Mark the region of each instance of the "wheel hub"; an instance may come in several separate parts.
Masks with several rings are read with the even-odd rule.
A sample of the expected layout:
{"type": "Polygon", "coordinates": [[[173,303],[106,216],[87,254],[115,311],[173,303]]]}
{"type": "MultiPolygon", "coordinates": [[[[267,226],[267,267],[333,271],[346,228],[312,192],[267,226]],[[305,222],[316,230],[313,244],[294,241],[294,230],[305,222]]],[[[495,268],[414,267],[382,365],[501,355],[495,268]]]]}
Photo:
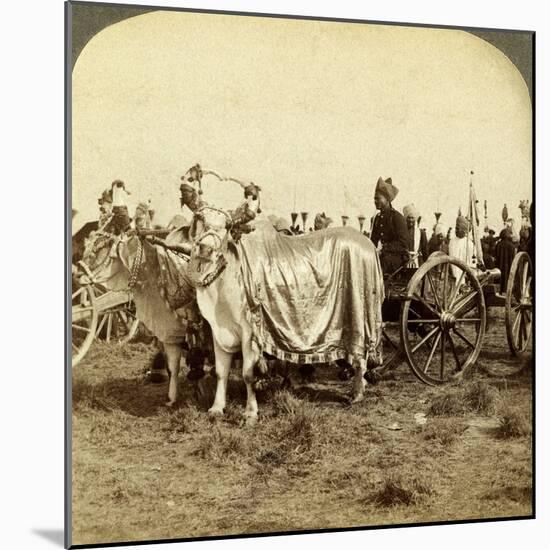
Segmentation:
{"type": "Polygon", "coordinates": [[[448,311],[444,311],[441,315],[440,320],[440,325],[443,330],[448,331],[454,328],[456,323],[456,319],[455,315],[448,311]]]}

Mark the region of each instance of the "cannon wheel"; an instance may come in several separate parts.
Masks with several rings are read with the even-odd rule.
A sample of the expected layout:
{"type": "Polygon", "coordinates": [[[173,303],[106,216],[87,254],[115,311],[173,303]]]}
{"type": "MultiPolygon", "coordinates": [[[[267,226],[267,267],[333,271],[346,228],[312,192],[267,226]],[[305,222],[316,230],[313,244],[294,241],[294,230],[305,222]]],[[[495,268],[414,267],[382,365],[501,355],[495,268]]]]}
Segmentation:
{"type": "Polygon", "coordinates": [[[416,376],[425,383],[432,385],[439,385],[461,377],[476,361],[481,351],[486,322],[486,311],[483,290],[473,270],[457,259],[445,255],[429,259],[413,275],[407,287],[406,298],[401,305],[400,328],[401,342],[409,365],[416,376]]]}
{"type": "Polygon", "coordinates": [[[505,305],[505,317],[507,337],[511,353],[518,358],[525,353],[532,333],[532,292],[533,268],[530,256],[525,252],[519,252],[514,258],[508,278],[505,305]]]}
{"type": "Polygon", "coordinates": [[[95,302],[95,295],[91,285],[86,285],[78,288],[72,293],[72,316],[71,320],[72,332],[71,344],[72,352],[72,367],[76,366],[86,354],[90,347],[95,337],[98,323],[98,313],[95,302]]]}
{"type": "MultiPolygon", "coordinates": [[[[119,304],[104,310],[99,311],[99,317],[95,335],[99,339],[109,342],[113,341],[120,344],[126,343],[132,340],[137,333],[140,322],[136,316],[136,310],[134,301],[130,298],[126,302],[119,304]]],[[[96,291],[101,297],[108,292],[101,287],[96,287],[96,291]]]]}

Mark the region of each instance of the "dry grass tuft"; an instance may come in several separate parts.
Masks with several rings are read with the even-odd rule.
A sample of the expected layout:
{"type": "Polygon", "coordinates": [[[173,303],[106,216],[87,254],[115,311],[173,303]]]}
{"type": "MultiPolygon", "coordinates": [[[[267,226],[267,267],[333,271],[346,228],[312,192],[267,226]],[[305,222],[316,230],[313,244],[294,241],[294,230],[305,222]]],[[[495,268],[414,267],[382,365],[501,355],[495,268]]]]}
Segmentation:
{"type": "Polygon", "coordinates": [[[373,499],[376,504],[387,507],[402,505],[407,506],[421,502],[426,496],[433,494],[434,490],[423,481],[415,477],[407,480],[398,475],[391,475],[384,480],[381,488],[373,495],[373,499]]]}
{"type": "Polygon", "coordinates": [[[116,408],[116,403],[112,396],[108,394],[104,388],[85,382],[81,380],[78,380],[73,383],[72,394],[72,399],[73,409],[76,411],[83,411],[87,409],[90,409],[98,411],[110,411],[116,408]]]}
{"type": "Polygon", "coordinates": [[[420,432],[426,441],[435,442],[445,447],[451,446],[461,436],[465,429],[463,422],[453,419],[441,419],[438,421],[434,421],[421,428],[420,432]]]}
{"type": "Polygon", "coordinates": [[[496,437],[500,439],[509,439],[518,438],[530,435],[531,431],[531,423],[528,417],[518,408],[513,408],[509,406],[505,406],[502,410],[498,417],[499,425],[496,431],[496,437]]]}
{"type": "Polygon", "coordinates": [[[274,393],[272,399],[271,398],[272,412],[273,416],[278,416],[287,415],[285,416],[293,415],[303,408],[303,402],[286,390],[281,390],[274,393]]]}
{"type": "Polygon", "coordinates": [[[202,413],[195,408],[187,406],[177,410],[168,416],[167,423],[162,429],[164,432],[168,432],[175,435],[180,434],[188,434],[200,432],[204,427],[205,422],[204,417],[204,413],[202,413]]]}
{"type": "Polygon", "coordinates": [[[290,419],[288,427],[284,430],[283,437],[288,441],[292,441],[292,445],[296,450],[309,451],[312,447],[314,439],[314,428],[315,416],[305,405],[300,410],[295,413],[290,419]]]}
{"type": "Polygon", "coordinates": [[[499,391],[493,386],[484,381],[475,381],[464,387],[464,404],[466,411],[489,415],[494,414],[499,402],[499,391]]]}
{"type": "Polygon", "coordinates": [[[461,392],[455,388],[446,391],[440,395],[434,397],[428,410],[428,415],[433,416],[448,416],[462,414],[464,410],[464,407],[461,392]]]}
{"type": "Polygon", "coordinates": [[[237,457],[247,457],[251,451],[252,441],[246,434],[239,431],[224,429],[214,425],[212,431],[199,439],[197,447],[193,454],[197,455],[201,458],[208,460],[217,465],[223,464],[237,457]]]}
{"type": "Polygon", "coordinates": [[[429,409],[428,414],[432,416],[447,416],[460,415],[472,412],[479,414],[489,415],[494,414],[500,402],[500,395],[498,390],[484,381],[475,380],[460,386],[452,386],[433,398],[429,409]]]}

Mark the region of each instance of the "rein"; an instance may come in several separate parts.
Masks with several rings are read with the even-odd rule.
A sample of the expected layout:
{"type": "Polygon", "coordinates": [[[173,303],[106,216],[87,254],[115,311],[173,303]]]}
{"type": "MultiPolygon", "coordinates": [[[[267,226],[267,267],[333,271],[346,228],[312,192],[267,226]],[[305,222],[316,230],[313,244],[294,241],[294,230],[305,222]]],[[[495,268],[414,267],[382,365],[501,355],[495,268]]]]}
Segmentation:
{"type": "Polygon", "coordinates": [[[214,271],[206,276],[202,281],[195,281],[195,284],[200,287],[206,287],[213,283],[221,274],[227,266],[227,261],[223,255],[219,255],[214,271]]]}

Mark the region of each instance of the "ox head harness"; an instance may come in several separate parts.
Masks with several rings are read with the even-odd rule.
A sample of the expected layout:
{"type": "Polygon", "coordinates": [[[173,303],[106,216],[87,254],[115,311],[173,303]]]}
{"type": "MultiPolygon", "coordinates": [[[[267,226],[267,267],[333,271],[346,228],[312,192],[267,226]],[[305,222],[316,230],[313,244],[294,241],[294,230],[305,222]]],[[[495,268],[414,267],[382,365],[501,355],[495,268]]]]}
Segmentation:
{"type": "Polygon", "coordinates": [[[191,263],[191,269],[197,273],[202,273],[204,264],[209,263],[213,264],[213,268],[202,277],[192,276],[194,284],[203,287],[209,286],[212,282],[218,278],[225,268],[227,263],[225,256],[227,249],[230,232],[233,227],[233,222],[231,216],[223,210],[209,206],[204,205],[195,213],[190,234],[192,240],[191,263]],[[210,211],[224,215],[226,222],[224,228],[208,223],[206,214],[210,211]],[[216,243],[215,247],[207,245],[203,242],[207,237],[211,237],[216,243]],[[203,230],[197,235],[197,222],[203,223],[203,230]],[[222,238],[219,233],[220,229],[224,229],[225,233],[222,238]]]}

